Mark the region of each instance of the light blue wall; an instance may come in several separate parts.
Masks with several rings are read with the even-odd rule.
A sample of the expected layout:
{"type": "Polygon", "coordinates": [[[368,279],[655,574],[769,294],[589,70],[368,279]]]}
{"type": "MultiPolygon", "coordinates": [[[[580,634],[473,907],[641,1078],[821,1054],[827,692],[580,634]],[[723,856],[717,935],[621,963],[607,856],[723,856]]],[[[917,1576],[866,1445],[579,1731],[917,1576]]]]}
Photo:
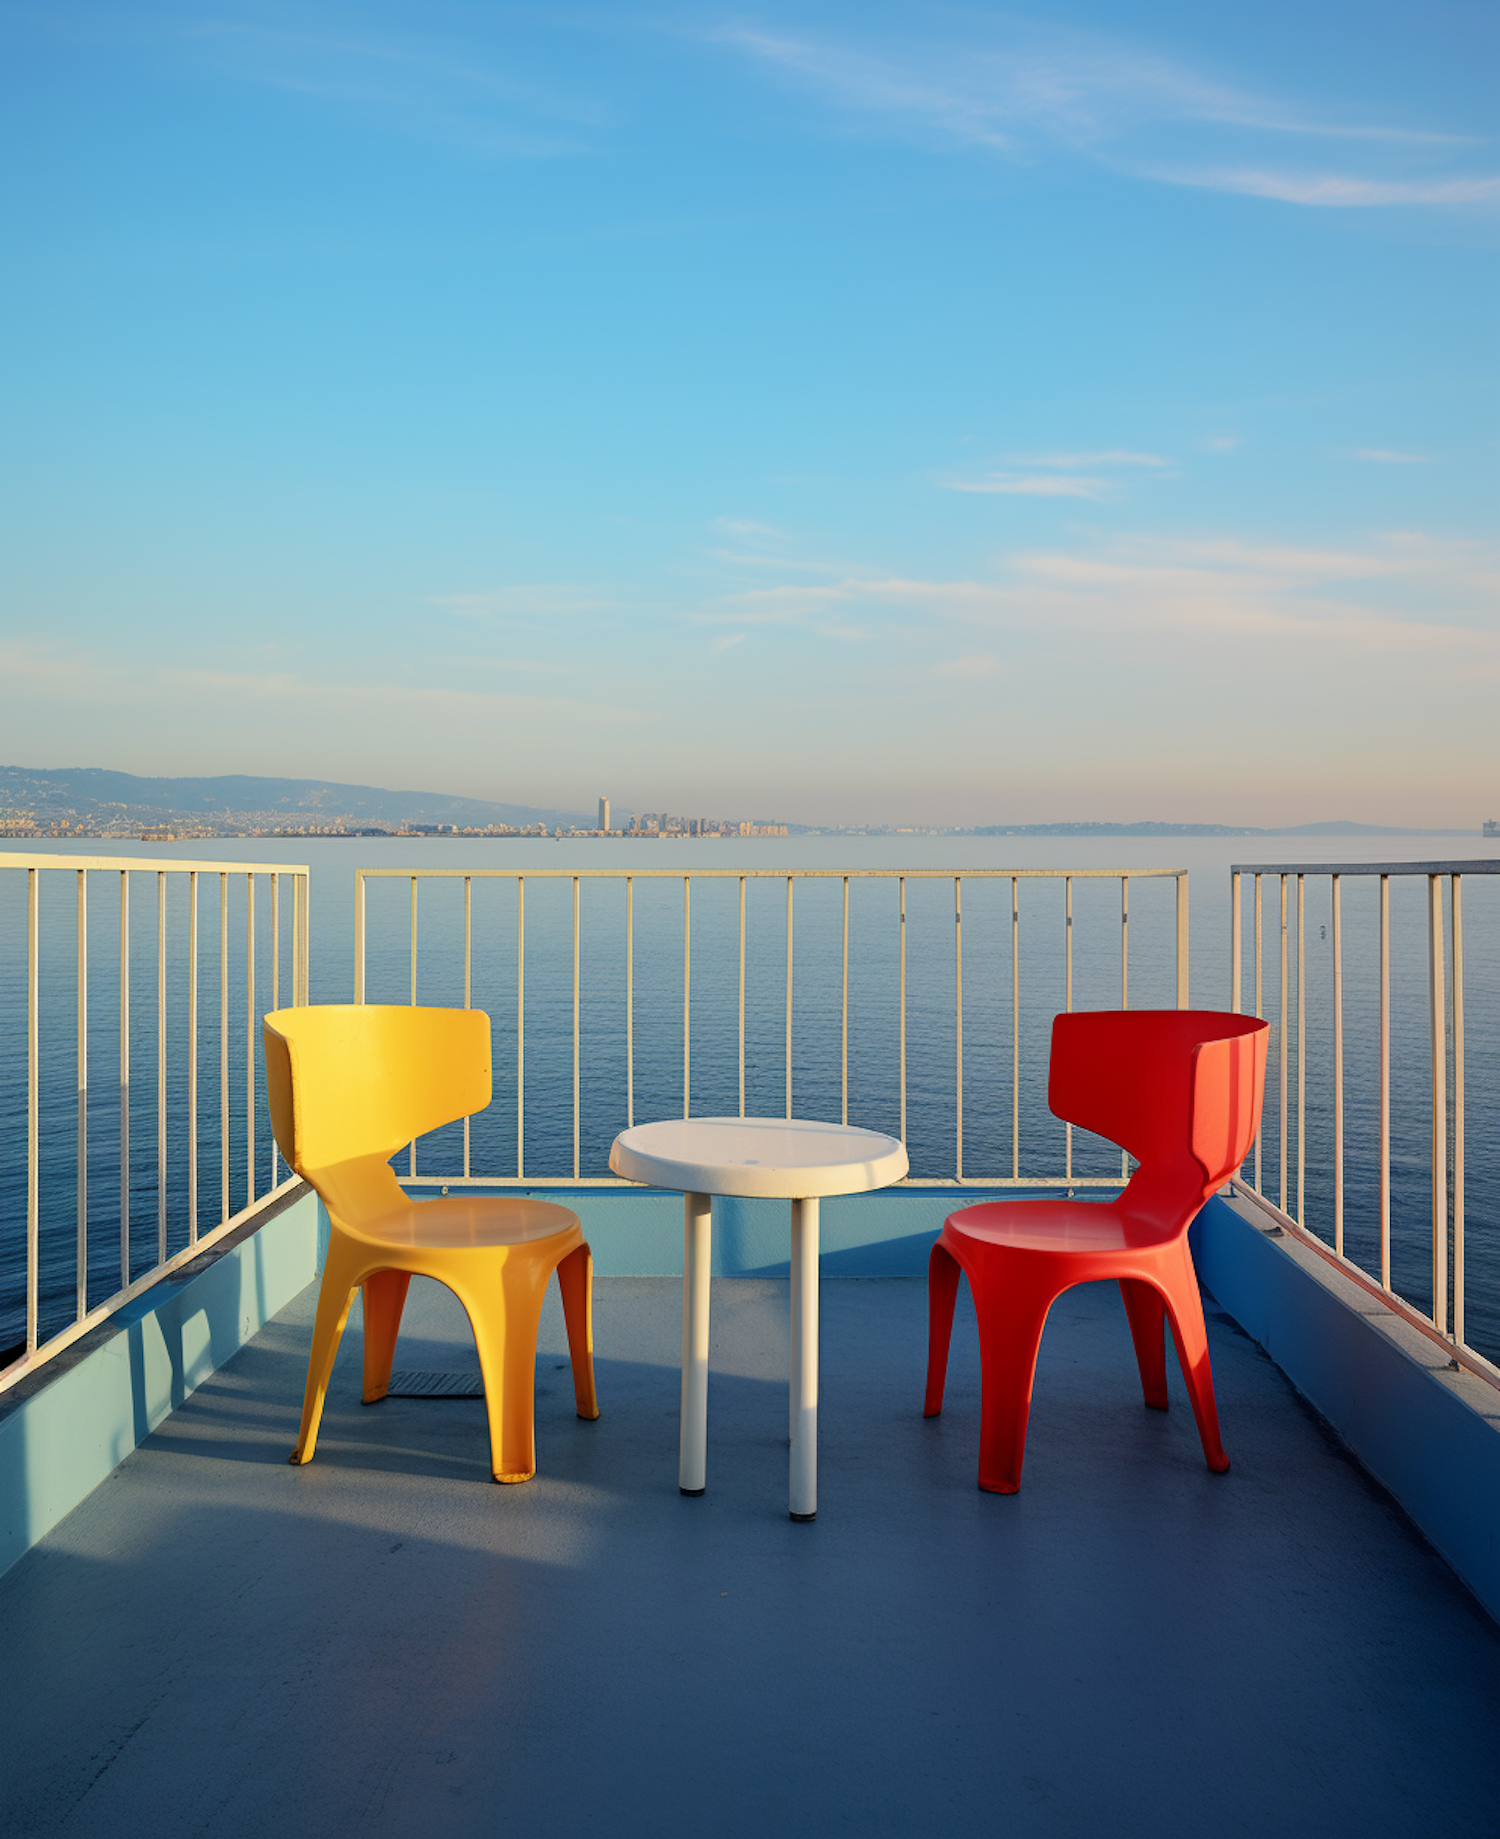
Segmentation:
{"type": "Polygon", "coordinates": [[[1384,1485],[1495,1617],[1500,1620],[1500,1400],[1494,1417],[1485,1417],[1382,1330],[1282,1249],[1283,1242],[1258,1230],[1222,1201],[1213,1200],[1202,1211],[1192,1233],[1199,1277],[1223,1308],[1260,1344],[1369,1471],[1384,1485]]]}
{"type": "Polygon", "coordinates": [[[0,1574],[62,1519],[189,1395],[315,1278],[319,1235],[316,1197],[306,1190],[205,1269],[150,1289],[0,1402],[0,1574]]]}

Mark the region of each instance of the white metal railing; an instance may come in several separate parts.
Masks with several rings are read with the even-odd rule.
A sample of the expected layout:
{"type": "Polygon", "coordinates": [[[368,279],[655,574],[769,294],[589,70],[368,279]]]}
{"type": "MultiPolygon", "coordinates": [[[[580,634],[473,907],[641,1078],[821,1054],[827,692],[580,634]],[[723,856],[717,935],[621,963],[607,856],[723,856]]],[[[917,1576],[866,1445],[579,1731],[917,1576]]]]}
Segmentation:
{"type": "Polygon", "coordinates": [[[1129,1006],[1131,973],[1130,882],[1175,881],[1169,933],[1173,955],[1166,1000],[1188,1004],[1188,875],[1182,870],[633,870],[358,869],[355,882],[354,991],[356,1003],[367,1000],[367,896],[371,883],[408,881],[405,964],[390,964],[388,983],[415,1004],[423,971],[419,955],[419,890],[421,883],[462,883],[462,916],[450,912],[449,980],[443,997],[474,1001],[474,885],[495,881],[515,884],[507,944],[513,952],[510,1034],[514,1071],[513,1163],[505,1168],[476,1162],[470,1120],[463,1124],[461,1164],[448,1173],[418,1173],[418,1145],[410,1146],[403,1180],[439,1184],[620,1186],[613,1176],[584,1172],[582,1070],[583,889],[607,882],[620,888],[616,935],[621,1074],[618,1120],[627,1127],[635,1121],[637,1090],[637,883],[679,882],[681,886],[680,1019],[681,1107],[685,1117],[694,1105],[694,883],[737,883],[737,910],[716,928],[717,957],[735,978],[732,1036],[739,1115],[747,1103],[747,888],[758,882],[785,883],[776,944],[781,981],[781,1102],[788,1117],[795,1114],[794,1044],[803,1046],[796,1009],[798,961],[795,891],[799,883],[842,884],[837,936],[816,967],[837,994],[838,1113],[846,1124],[850,1116],[850,884],[885,883],[895,891],[888,919],[896,936],[887,961],[895,1013],[888,1030],[895,1089],[893,1123],[905,1140],[908,1120],[908,884],[948,882],[952,885],[951,1007],[952,1173],[908,1178],[913,1186],[1113,1187],[1120,1174],[1082,1174],[1074,1167],[1072,1127],[1063,1132],[1061,1167],[1024,1168],[1022,1146],[1023,883],[1061,885],[1054,963],[1058,984],[1044,1017],[1074,1005],[1074,883],[1116,882],[1119,889],[1117,979],[1103,1000],[1129,1006]],[[1010,1116],[1008,1167],[976,1173],[965,1155],[965,886],[1008,883],[1008,1045],[1010,1116]],[[570,936],[548,934],[571,1055],[571,1155],[563,1138],[564,1166],[534,1166],[527,1145],[528,883],[571,883],[570,936]]]}
{"type": "MultiPolygon", "coordinates": [[[[25,1018],[24,1342],[13,1342],[0,1381],[2,1391],[296,1184],[283,1176],[272,1143],[263,1179],[257,987],[279,1006],[284,988],[295,1005],[308,1001],[309,896],[306,866],[17,852],[0,854],[0,886],[24,887],[24,954],[14,931],[5,945],[12,988],[18,970],[25,1018]],[[155,1153],[143,1162],[139,1138],[132,1144],[133,1087],[141,1053],[141,1006],[132,1014],[132,986],[144,957],[150,965],[147,1009],[154,1036],[154,1087],[143,1094],[155,1153]],[[118,1281],[99,1297],[101,1198],[118,1218],[118,1281]],[[132,877],[155,877],[154,938],[132,918],[132,877]],[[143,1254],[135,1196],[151,1179],[154,1164],[155,1238],[143,1254]],[[204,947],[200,884],[217,882],[217,953],[204,947]],[[117,1075],[116,1101],[90,1112],[92,1073],[104,1063],[117,1075]],[[217,957],[217,1017],[200,1029],[204,961],[217,957]],[[68,1263],[57,1216],[65,1204],[71,1216],[71,1278],[44,1286],[42,1274],[68,1263]],[[117,884],[106,928],[90,904],[91,885],[104,875],[117,884]],[[99,1138],[111,1109],[117,1141],[105,1175],[99,1138]],[[244,1135],[242,1173],[231,1165],[233,1103],[244,1135]],[[257,930],[256,877],[269,879],[268,924],[257,930]],[[231,950],[231,904],[243,911],[243,958],[231,950]],[[217,1119],[204,1116],[200,1086],[217,1087],[217,1119]],[[216,1218],[205,1230],[199,1204],[206,1198],[216,1218]],[[44,883],[63,896],[49,912],[44,883]],[[101,1030],[99,1012],[113,1006],[113,1021],[101,1030]],[[104,931],[113,949],[90,951],[104,931]],[[204,1045],[218,1050],[206,1067],[200,1064],[204,1045]],[[168,1232],[174,1198],[177,1231],[168,1232]],[[205,1147],[215,1162],[201,1166],[205,1147]]],[[[5,1274],[14,1272],[19,1237],[9,1202],[0,1216],[5,1274]]],[[[17,1054],[0,1072],[20,1084],[17,1054]]]]}
{"type": "MultiPolygon", "coordinates": [[[[1465,1197],[1465,1059],[1463,878],[1500,874],[1500,861],[1492,860],[1324,864],[1236,864],[1231,867],[1231,1006],[1244,1007],[1244,881],[1252,883],[1250,938],[1252,1011],[1272,1023],[1273,1043],[1262,1131],[1252,1151],[1250,1177],[1236,1177],[1234,1190],[1271,1212],[1278,1222],[1445,1350],[1453,1362],[1495,1383],[1500,1372],[1466,1343],[1465,1197]],[[1426,999],[1420,1025],[1427,1080],[1426,1191],[1422,1204],[1430,1309],[1400,1293],[1393,1279],[1393,1026],[1391,880],[1419,884],[1425,916],[1426,999]],[[1360,987],[1377,991],[1369,1022],[1374,1033],[1374,1207],[1363,1194],[1365,1261],[1351,1255],[1346,1147],[1350,1110],[1346,1079],[1346,916],[1343,881],[1379,879],[1373,914],[1365,914],[1360,944],[1374,954],[1373,972],[1360,987]],[[1328,1042],[1325,1112],[1331,1134],[1326,1155],[1308,1164],[1308,997],[1311,986],[1328,1042]],[[1320,977],[1307,949],[1308,879],[1327,882],[1327,920],[1317,922],[1330,950],[1320,977]],[[1267,929],[1274,929],[1275,1005],[1270,1014],[1264,960],[1267,929]],[[1326,1222],[1325,1234],[1309,1227],[1309,1180],[1326,1175],[1326,1190],[1311,1211],[1326,1222]],[[1273,882],[1274,913],[1267,925],[1264,885],[1273,882]],[[1274,1137],[1274,1169],[1266,1168],[1266,1131],[1274,1137]]],[[[1399,1012],[1409,1037],[1419,1025],[1412,1003],[1399,1012]]],[[[1416,1213],[1407,1183],[1405,1217],[1416,1213]]]]}

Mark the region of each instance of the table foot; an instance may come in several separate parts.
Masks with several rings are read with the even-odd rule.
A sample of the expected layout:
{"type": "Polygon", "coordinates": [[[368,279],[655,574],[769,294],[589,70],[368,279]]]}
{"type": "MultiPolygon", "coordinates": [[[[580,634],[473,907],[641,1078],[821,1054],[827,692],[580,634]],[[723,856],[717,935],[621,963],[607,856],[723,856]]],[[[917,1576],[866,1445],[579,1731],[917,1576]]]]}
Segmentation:
{"type": "Polygon", "coordinates": [[[680,1487],[679,1491],[682,1496],[693,1498],[700,1497],[706,1493],[706,1488],[702,1487],[694,1488],[680,1487]]]}
{"type": "Polygon", "coordinates": [[[819,1253],[819,1203],[815,1197],[791,1202],[791,1333],[789,1507],[792,1517],[803,1521],[815,1517],[817,1506],[818,1313],[819,1253]]]}
{"type": "Polygon", "coordinates": [[[789,1512],[790,1520],[800,1523],[810,1523],[815,1521],[817,1517],[816,1511],[809,1513],[789,1512]]]}
{"type": "Polygon", "coordinates": [[[684,1258],[679,1482],[682,1494],[702,1493],[706,1485],[706,1458],[711,1260],[711,1201],[709,1195],[691,1192],[684,1195],[684,1258]]]}

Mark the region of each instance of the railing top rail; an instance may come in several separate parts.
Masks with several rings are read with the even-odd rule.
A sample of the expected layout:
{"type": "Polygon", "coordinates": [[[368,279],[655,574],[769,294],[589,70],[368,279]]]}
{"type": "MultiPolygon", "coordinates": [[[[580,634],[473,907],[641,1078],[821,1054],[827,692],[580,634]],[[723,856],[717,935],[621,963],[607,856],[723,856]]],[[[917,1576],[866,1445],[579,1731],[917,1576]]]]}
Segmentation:
{"type": "Polygon", "coordinates": [[[270,862],[254,862],[121,856],[102,856],[20,852],[0,852],[0,868],[11,867],[82,870],[125,870],[147,872],[247,873],[252,874],[304,875],[311,873],[308,865],[270,862]]]}
{"type": "Polygon", "coordinates": [[[1238,863],[1230,865],[1230,874],[1284,874],[1358,876],[1409,874],[1414,875],[1449,875],[1500,874],[1500,857],[1465,860],[1319,863],[1238,863]]]}
{"type": "Polygon", "coordinates": [[[710,868],[560,868],[542,869],[518,866],[513,868],[355,868],[357,878],[489,878],[626,879],[664,878],[777,879],[942,879],[1117,879],[1172,878],[1187,874],[1185,869],[1151,868],[989,868],[910,869],[710,868]]]}

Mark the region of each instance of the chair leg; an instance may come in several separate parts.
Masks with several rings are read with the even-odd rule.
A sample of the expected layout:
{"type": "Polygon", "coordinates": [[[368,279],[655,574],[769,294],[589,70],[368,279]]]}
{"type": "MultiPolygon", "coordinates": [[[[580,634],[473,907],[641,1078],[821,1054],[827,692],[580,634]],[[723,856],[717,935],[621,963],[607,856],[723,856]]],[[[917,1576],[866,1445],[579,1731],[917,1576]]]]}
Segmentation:
{"type": "Polygon", "coordinates": [[[319,1293],[306,1380],[303,1409],[297,1444],[288,1460],[296,1466],[312,1461],[331,1372],[359,1280],[358,1267],[340,1249],[336,1239],[328,1251],[319,1293]]]}
{"type": "Polygon", "coordinates": [[[505,1483],[524,1482],[534,1476],[534,1389],[537,1334],[548,1272],[516,1260],[501,1266],[497,1276],[481,1290],[459,1290],[474,1332],[485,1392],[494,1480],[505,1483]]]}
{"type": "Polygon", "coordinates": [[[1231,1465],[1222,1445],[1201,1298],[1185,1239],[1181,1249],[1181,1268],[1173,1273],[1166,1304],[1179,1360],[1189,1394],[1208,1468],[1215,1473],[1225,1473],[1231,1465]]]}
{"type": "Polygon", "coordinates": [[[1145,1402],[1149,1408],[1168,1410],[1164,1323],[1165,1307],[1161,1293],[1151,1284],[1141,1280],[1121,1279],[1119,1284],[1133,1340],[1145,1402]]]}
{"type": "Polygon", "coordinates": [[[928,1364],[924,1412],[925,1417],[940,1415],[942,1409],[956,1298],[961,1269],[956,1259],[939,1243],[935,1243],[930,1254],[928,1278],[929,1328],[928,1364]]]}
{"type": "Polygon", "coordinates": [[[1046,1317],[1056,1293],[1051,1287],[1018,1280],[1014,1262],[996,1259],[994,1271],[981,1271],[977,1285],[973,1268],[968,1272],[979,1328],[982,1390],[978,1487],[985,1491],[1013,1494],[1019,1490],[1036,1360],[1046,1317]]]}
{"type": "Polygon", "coordinates": [[[364,1350],[362,1402],[368,1405],[378,1402],[386,1396],[390,1380],[399,1326],[410,1281],[410,1272],[384,1270],[369,1274],[363,1285],[364,1350]]]}
{"type": "Polygon", "coordinates": [[[584,1243],[560,1262],[556,1271],[563,1309],[572,1369],[577,1415],[585,1419],[597,1419],[599,1414],[594,1376],[591,1308],[592,1268],[590,1248],[584,1243]]]}

